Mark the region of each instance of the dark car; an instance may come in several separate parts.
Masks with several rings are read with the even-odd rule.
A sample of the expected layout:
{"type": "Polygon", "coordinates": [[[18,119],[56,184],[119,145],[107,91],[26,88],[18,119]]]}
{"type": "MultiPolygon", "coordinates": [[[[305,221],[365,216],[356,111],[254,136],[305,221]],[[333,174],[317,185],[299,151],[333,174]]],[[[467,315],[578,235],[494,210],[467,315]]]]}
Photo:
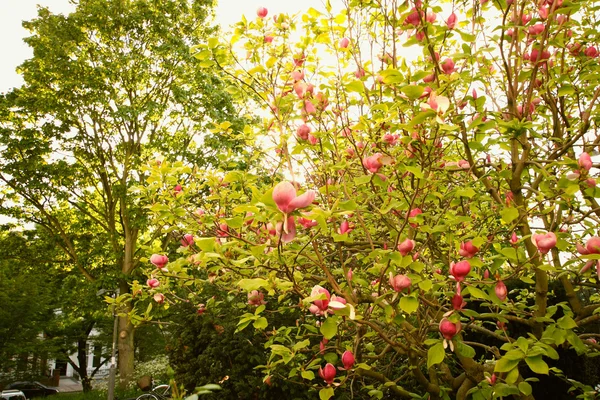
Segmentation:
{"type": "Polygon", "coordinates": [[[44,397],[55,394],[60,393],[58,389],[48,387],[38,382],[28,381],[20,381],[22,382],[17,382],[7,385],[5,389],[14,389],[22,391],[28,399],[40,397],[44,397]]]}

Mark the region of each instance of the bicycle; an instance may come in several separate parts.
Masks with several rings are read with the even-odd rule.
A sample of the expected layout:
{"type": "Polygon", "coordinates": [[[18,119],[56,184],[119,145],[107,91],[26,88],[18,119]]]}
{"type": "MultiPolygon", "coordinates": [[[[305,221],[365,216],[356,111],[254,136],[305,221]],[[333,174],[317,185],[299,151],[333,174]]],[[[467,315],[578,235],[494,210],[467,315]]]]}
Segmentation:
{"type": "Polygon", "coordinates": [[[171,398],[171,386],[167,384],[163,384],[152,388],[150,392],[143,394],[136,398],[136,400],[167,400],[171,398]]]}

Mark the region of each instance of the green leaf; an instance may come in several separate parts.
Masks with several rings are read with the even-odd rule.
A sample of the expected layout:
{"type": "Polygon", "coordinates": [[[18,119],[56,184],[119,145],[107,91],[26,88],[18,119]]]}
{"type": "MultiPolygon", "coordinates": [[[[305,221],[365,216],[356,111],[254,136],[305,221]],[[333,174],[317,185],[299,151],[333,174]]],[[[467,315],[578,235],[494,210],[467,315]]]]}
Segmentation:
{"type": "Polygon", "coordinates": [[[412,173],[415,177],[419,179],[423,179],[424,177],[422,170],[419,167],[409,166],[408,165],[404,167],[407,171],[412,173]]]}
{"type": "Polygon", "coordinates": [[[540,374],[546,374],[546,376],[549,372],[549,368],[546,362],[542,360],[542,355],[537,355],[539,356],[534,356],[526,357],[525,360],[530,369],[535,373],[540,374]]]}
{"type": "Polygon", "coordinates": [[[557,320],[557,325],[561,328],[567,330],[576,328],[577,327],[577,323],[569,316],[566,315],[557,320]]]}
{"type": "Polygon", "coordinates": [[[319,391],[319,396],[320,400],[329,400],[334,394],[334,389],[331,387],[326,387],[328,388],[324,388],[319,391]]]}
{"type": "Polygon", "coordinates": [[[302,378],[309,380],[313,380],[315,377],[314,372],[304,370],[306,371],[302,371],[301,374],[302,378]]]}
{"type": "Polygon", "coordinates": [[[428,349],[427,358],[427,365],[429,369],[434,365],[440,364],[444,360],[445,354],[445,350],[441,341],[428,349]]]}
{"type": "Polygon", "coordinates": [[[477,298],[485,300],[489,300],[489,297],[487,293],[486,293],[482,290],[473,286],[469,286],[468,288],[468,292],[471,296],[473,298],[477,298]]]}
{"type": "Polygon", "coordinates": [[[456,352],[462,356],[467,358],[471,358],[475,357],[476,353],[474,348],[470,346],[465,344],[461,341],[456,341],[455,348],[456,346],[456,352]]]}
{"type": "Polygon", "coordinates": [[[507,372],[518,366],[519,362],[519,360],[515,360],[509,359],[505,357],[503,357],[496,361],[494,371],[497,372],[507,372]]]}
{"type": "Polygon", "coordinates": [[[325,338],[329,340],[333,338],[336,335],[337,331],[337,318],[333,317],[329,317],[321,324],[320,331],[321,333],[324,337],[325,338]]]}
{"type": "Polygon", "coordinates": [[[418,98],[422,95],[424,91],[424,87],[417,85],[408,85],[401,88],[401,92],[403,93],[412,100],[414,100],[418,98]]]}
{"type": "Polygon", "coordinates": [[[504,209],[500,212],[502,220],[506,223],[508,224],[510,223],[519,217],[519,212],[517,208],[510,207],[504,209]]]}
{"type": "Polygon", "coordinates": [[[254,279],[243,279],[238,282],[238,286],[244,290],[248,292],[252,292],[251,291],[260,289],[262,287],[268,287],[270,283],[266,280],[261,278],[256,278],[254,279]]]}
{"type": "Polygon", "coordinates": [[[411,314],[416,311],[419,305],[419,303],[417,299],[412,296],[405,296],[400,299],[400,308],[405,312],[408,314],[411,314]]]}
{"type": "Polygon", "coordinates": [[[307,339],[297,343],[293,346],[293,351],[297,351],[307,347],[310,345],[310,341],[311,340],[307,339]]]}
{"type": "Polygon", "coordinates": [[[532,394],[532,388],[530,384],[527,382],[523,381],[518,384],[519,391],[525,395],[528,396],[532,394]]]}
{"type": "Polygon", "coordinates": [[[257,329],[261,330],[267,328],[268,324],[268,322],[266,318],[264,317],[259,317],[253,324],[254,328],[257,329]]]}

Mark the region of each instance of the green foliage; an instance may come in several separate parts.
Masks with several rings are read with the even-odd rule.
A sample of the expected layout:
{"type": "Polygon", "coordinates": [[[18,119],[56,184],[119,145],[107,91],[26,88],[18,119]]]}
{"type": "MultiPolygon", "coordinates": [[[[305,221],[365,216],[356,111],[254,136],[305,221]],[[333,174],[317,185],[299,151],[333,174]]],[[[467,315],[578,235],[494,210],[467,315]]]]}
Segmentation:
{"type": "MultiPolygon", "coordinates": [[[[264,350],[266,339],[265,335],[256,335],[251,329],[236,333],[236,327],[243,310],[243,298],[230,295],[202,315],[198,315],[195,308],[189,306],[179,307],[178,314],[171,317],[178,322],[172,334],[172,341],[168,346],[169,358],[175,373],[175,380],[184,386],[189,393],[194,393],[194,389],[205,384],[219,383],[222,389],[213,395],[205,394],[200,398],[272,399],[284,397],[291,399],[304,399],[312,398],[301,384],[288,381],[286,376],[272,376],[267,384],[263,382],[264,378],[260,370],[268,360],[264,350]]],[[[279,319],[281,323],[289,324],[295,316],[291,314],[284,319],[279,319]]]]}

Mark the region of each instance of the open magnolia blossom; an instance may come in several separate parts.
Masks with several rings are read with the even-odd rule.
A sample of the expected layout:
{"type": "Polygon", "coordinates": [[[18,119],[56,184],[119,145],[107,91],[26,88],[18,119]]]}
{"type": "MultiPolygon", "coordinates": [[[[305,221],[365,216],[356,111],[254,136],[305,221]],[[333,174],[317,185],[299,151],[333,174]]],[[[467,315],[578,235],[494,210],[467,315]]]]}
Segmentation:
{"type": "Polygon", "coordinates": [[[296,196],[296,189],[292,183],[288,182],[280,182],[273,190],[272,197],[278,208],[284,213],[290,213],[298,209],[304,208],[310,205],[315,199],[315,192],[311,190],[307,191],[300,196],[296,196]]]}

